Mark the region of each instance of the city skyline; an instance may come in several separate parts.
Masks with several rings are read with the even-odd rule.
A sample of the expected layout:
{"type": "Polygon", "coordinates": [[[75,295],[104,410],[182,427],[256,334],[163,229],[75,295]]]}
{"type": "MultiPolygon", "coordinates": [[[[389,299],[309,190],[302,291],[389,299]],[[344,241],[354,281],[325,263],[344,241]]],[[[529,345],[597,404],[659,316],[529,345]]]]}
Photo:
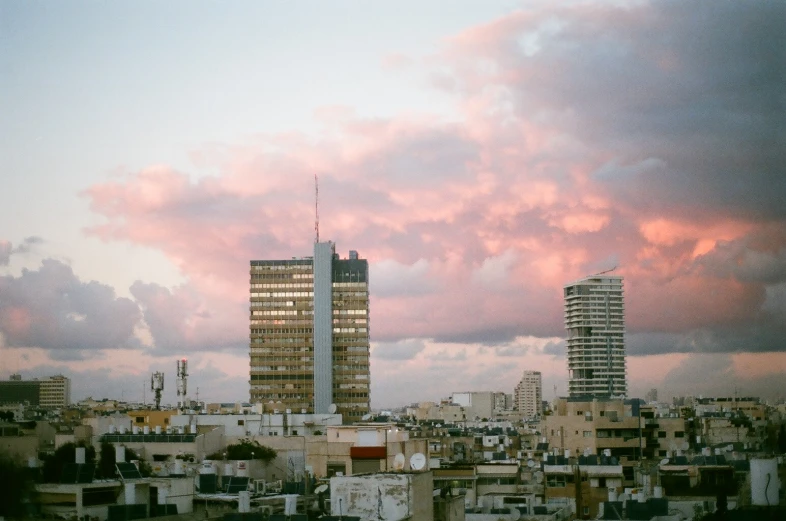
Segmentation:
{"type": "Polygon", "coordinates": [[[0,206],[0,379],[19,372],[26,379],[62,373],[72,379],[73,402],[92,394],[141,398],[153,371],[168,376],[163,402],[174,403],[174,361],[189,358],[189,393],[213,402],[248,398],[248,262],[254,259],[287,259],[311,250],[314,240],[314,174],[319,176],[321,236],[362,253],[370,271],[372,408],[443,398],[452,389],[513,391],[524,369],[542,372],[543,400],[568,393],[562,287],[575,280],[610,269],[624,278],[628,396],[641,396],[654,387],[663,399],[680,394],[785,396],[786,350],[786,182],[782,85],[786,82],[786,37],[777,22],[786,16],[786,5],[777,3],[575,2],[497,2],[422,5],[418,3],[308,3],[308,7],[243,1],[226,8],[208,3],[125,5],[3,3],[1,7],[0,166],[5,174],[0,206]]]}

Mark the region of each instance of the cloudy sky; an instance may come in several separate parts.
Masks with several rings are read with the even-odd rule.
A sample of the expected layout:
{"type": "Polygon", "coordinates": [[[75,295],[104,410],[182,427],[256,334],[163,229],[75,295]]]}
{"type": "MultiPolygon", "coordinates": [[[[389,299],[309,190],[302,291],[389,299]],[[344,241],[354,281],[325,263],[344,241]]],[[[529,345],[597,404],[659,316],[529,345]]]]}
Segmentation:
{"type": "Polygon", "coordinates": [[[30,378],[62,373],[73,378],[73,399],[87,396],[141,399],[152,370],[167,373],[166,400],[174,401],[175,359],[190,358],[190,392],[212,402],[248,399],[248,260],[311,255],[314,236],[313,175],[320,175],[320,238],[334,240],[341,255],[353,248],[371,262],[372,406],[383,407],[444,397],[458,390],[512,390],[525,368],[543,371],[545,399],[565,393],[567,376],[561,294],[564,283],[613,267],[625,280],[630,394],[640,396],[654,386],[663,398],[683,394],[786,395],[786,2],[453,1],[449,2],[27,2],[10,0],[0,3],[0,379],[17,371],[30,378]]]}

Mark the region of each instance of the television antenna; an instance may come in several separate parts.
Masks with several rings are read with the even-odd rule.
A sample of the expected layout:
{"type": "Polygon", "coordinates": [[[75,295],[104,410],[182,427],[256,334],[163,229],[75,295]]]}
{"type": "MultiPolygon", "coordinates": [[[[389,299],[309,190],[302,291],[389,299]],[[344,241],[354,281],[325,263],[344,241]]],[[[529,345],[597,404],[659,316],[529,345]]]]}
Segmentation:
{"type": "Polygon", "coordinates": [[[414,470],[421,470],[425,467],[426,459],[423,453],[418,452],[412,455],[410,459],[410,467],[414,470]]]}
{"type": "Polygon", "coordinates": [[[615,271],[618,267],[616,265],[610,269],[602,271],[594,275],[594,276],[601,275],[615,271]]]}

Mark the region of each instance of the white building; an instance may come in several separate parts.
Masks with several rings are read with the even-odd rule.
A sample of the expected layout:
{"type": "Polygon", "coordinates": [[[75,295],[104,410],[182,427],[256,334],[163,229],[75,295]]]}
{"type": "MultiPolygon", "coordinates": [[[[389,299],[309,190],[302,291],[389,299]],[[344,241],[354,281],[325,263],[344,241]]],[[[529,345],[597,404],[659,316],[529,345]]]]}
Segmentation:
{"type": "Polygon", "coordinates": [[[624,309],[623,290],[623,279],[619,276],[597,275],[588,277],[569,284],[564,287],[565,326],[567,331],[567,348],[569,379],[569,393],[570,397],[585,396],[593,396],[602,397],[627,395],[624,309]]]}
{"type": "Polygon", "coordinates": [[[523,375],[514,392],[515,409],[524,414],[525,417],[532,418],[542,415],[542,376],[540,371],[524,371],[523,375]]]}

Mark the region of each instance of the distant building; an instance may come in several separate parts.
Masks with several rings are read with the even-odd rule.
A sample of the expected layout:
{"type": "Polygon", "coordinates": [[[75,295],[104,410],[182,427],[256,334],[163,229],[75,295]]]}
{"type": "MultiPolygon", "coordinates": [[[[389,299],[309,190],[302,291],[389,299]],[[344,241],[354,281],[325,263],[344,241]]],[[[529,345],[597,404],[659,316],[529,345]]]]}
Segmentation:
{"type": "Polygon", "coordinates": [[[54,375],[40,381],[40,393],[39,406],[47,408],[60,408],[69,406],[71,403],[71,382],[69,378],[62,375],[54,375]]]}
{"type": "Polygon", "coordinates": [[[521,379],[515,389],[514,396],[515,409],[530,418],[536,417],[542,415],[542,376],[540,371],[524,371],[521,379]]]}
{"type": "Polygon", "coordinates": [[[453,392],[449,402],[463,408],[466,419],[490,419],[495,417],[495,411],[507,410],[508,397],[505,393],[489,391],[469,391],[465,392],[453,392]]]}
{"type": "Polygon", "coordinates": [[[646,394],[645,399],[648,402],[657,402],[658,400],[658,390],[655,388],[653,388],[646,394]]]}
{"type": "Polygon", "coordinates": [[[23,380],[19,374],[13,374],[9,380],[0,382],[0,405],[26,404],[30,406],[48,408],[60,408],[70,406],[71,387],[69,378],[62,375],[51,376],[41,380],[23,380]]]}
{"type": "Polygon", "coordinates": [[[564,286],[565,327],[567,331],[567,350],[569,377],[569,396],[574,397],[584,396],[617,397],[627,395],[623,280],[620,276],[598,275],[587,277],[564,286]]]}
{"type": "Polygon", "coordinates": [[[314,243],[314,256],[287,260],[253,260],[250,264],[250,402],[264,404],[268,412],[287,412],[326,414],[338,412],[347,423],[359,420],[370,411],[368,260],[358,258],[357,252],[351,250],[348,259],[340,259],[335,252],[335,245],[330,241],[314,243]]]}
{"type": "Polygon", "coordinates": [[[27,404],[31,406],[35,406],[39,405],[40,395],[40,382],[36,381],[22,380],[20,375],[14,373],[8,381],[0,381],[0,405],[4,405],[27,404]]]}

